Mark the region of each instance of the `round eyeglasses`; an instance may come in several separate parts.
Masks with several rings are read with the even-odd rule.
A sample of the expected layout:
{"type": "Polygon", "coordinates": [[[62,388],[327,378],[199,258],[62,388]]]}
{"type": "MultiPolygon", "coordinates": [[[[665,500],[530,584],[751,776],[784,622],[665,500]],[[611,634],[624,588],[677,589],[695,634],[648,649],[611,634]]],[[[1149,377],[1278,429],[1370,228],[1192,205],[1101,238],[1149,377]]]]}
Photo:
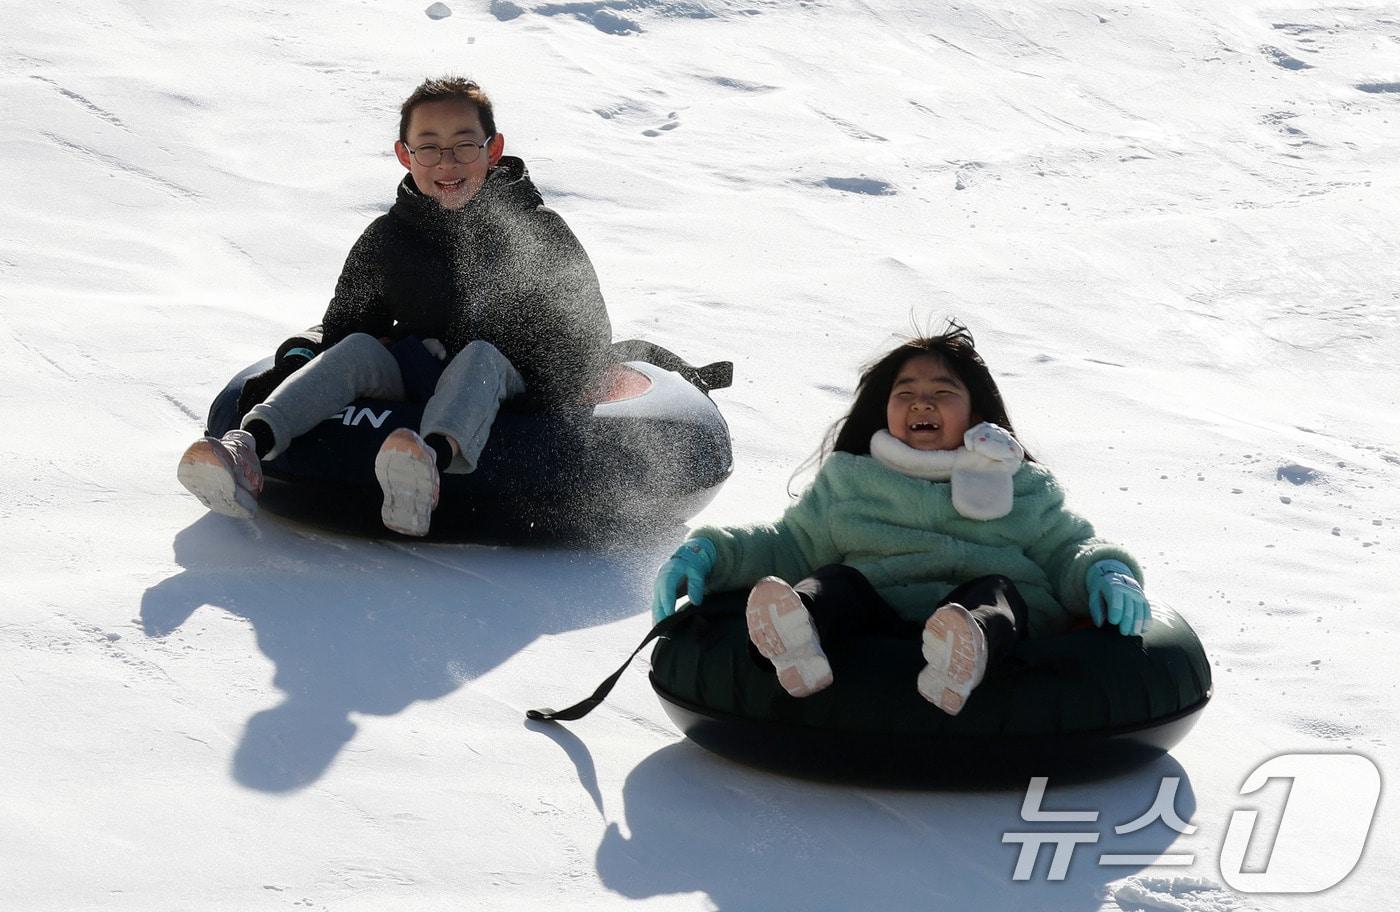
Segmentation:
{"type": "Polygon", "coordinates": [[[494,134],[480,143],[464,141],[445,148],[435,144],[426,143],[414,148],[405,147],[420,166],[433,167],[440,163],[444,155],[450,153],[456,162],[463,165],[474,163],[494,138],[494,134]]]}

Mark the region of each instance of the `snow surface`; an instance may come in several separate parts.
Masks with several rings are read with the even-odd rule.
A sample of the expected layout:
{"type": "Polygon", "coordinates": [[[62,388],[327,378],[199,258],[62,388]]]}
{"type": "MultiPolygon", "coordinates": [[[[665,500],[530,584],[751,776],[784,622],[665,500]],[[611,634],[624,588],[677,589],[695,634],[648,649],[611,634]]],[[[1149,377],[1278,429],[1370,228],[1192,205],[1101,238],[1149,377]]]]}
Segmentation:
{"type": "Polygon", "coordinates": [[[1232,810],[1257,803],[1277,819],[1288,782],[1240,797],[1247,773],[1281,752],[1360,751],[1396,781],[1395,575],[1400,498],[1400,13],[1393,4],[1141,2],[919,4],[908,0],[501,0],[268,4],[56,0],[6,6],[0,45],[0,403],[0,605],[0,907],[6,910],[887,909],[1391,909],[1400,839],[1384,796],[1364,858],[1349,880],[1321,895],[1243,894],[1224,883],[1218,860],[1232,810]],[[957,314],[973,328],[1029,448],[1058,471],[1078,508],[1143,559],[1150,596],[1187,616],[1213,657],[1217,695],[1194,732],[1166,759],[1128,776],[1049,790],[1047,808],[1099,811],[1100,845],[1077,850],[1067,880],[1012,882],[1022,791],[905,793],[810,784],[735,766],[679,739],[635,664],[605,707],[568,729],[524,723],[523,709],[582,697],[642,636],[653,569],[680,538],[595,552],[349,539],[266,517],[248,523],[207,515],[175,482],[175,463],[226,378],[320,316],[350,242],[393,199],[396,105],[423,76],[452,70],[478,77],[497,98],[501,129],[596,261],[619,337],[644,336],[699,361],[734,359],[736,386],[716,395],[735,437],[736,473],[698,522],[766,519],[784,508],[788,478],[847,403],[857,369],[901,332],[957,314]],[[1197,830],[1113,834],[1150,805],[1163,776],[1182,777],[1177,808],[1197,830]],[[1097,866],[1098,851],[1195,854],[1186,868],[1097,866]]]}

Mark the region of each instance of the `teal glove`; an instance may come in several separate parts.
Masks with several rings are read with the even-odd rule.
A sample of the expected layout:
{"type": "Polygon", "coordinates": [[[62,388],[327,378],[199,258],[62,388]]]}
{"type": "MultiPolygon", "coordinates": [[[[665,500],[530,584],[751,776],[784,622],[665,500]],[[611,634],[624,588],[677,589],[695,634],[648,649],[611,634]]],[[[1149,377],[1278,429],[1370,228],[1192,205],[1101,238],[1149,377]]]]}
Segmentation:
{"type": "Polygon", "coordinates": [[[658,622],[674,613],[676,600],[684,585],[691,602],[698,605],[703,601],[705,580],[713,568],[716,558],[716,549],[712,542],[703,538],[696,538],[685,541],[659,570],[654,587],[652,614],[654,622],[658,622]]]}
{"type": "Polygon", "coordinates": [[[1096,626],[1102,626],[1106,618],[1110,625],[1117,625],[1121,634],[1127,636],[1140,635],[1150,623],[1150,607],[1142,588],[1129,567],[1117,560],[1101,560],[1090,566],[1086,579],[1089,596],[1089,609],[1091,618],[1096,626]]]}

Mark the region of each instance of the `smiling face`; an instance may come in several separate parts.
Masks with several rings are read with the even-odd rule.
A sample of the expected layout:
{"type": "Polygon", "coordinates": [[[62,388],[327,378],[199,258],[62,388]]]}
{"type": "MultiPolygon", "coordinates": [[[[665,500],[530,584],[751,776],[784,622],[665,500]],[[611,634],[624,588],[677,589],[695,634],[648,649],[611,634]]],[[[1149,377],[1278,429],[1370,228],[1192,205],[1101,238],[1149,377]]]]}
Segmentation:
{"type": "Polygon", "coordinates": [[[971,411],[971,398],[968,390],[942,359],[932,355],[917,355],[906,361],[896,375],[887,404],[887,428],[890,434],[910,447],[921,450],[953,450],[962,446],[965,433],[976,421],[971,411]]]}
{"type": "Polygon", "coordinates": [[[413,108],[408,125],[406,142],[398,142],[395,146],[397,158],[410,172],[418,190],[447,209],[461,209],[478,192],[485,180],[488,170],[499,161],[503,151],[503,137],[497,134],[476,160],[468,164],[460,163],[453,154],[444,154],[439,162],[432,166],[422,166],[408,151],[428,143],[445,149],[463,142],[481,143],[487,140],[477,106],[467,99],[445,99],[420,103],[413,108]]]}

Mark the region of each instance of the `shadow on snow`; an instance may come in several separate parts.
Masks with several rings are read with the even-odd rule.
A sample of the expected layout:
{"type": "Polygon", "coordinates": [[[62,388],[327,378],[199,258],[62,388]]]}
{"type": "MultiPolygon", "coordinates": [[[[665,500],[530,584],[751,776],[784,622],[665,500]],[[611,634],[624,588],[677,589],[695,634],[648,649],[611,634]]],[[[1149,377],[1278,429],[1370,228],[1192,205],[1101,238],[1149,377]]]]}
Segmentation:
{"type": "Polygon", "coordinates": [[[251,622],[260,649],[277,666],[273,684],[285,694],[283,702],[251,717],[233,759],[233,777],[247,787],[281,793],[315,783],[357,731],[350,714],[394,715],[417,701],[436,700],[502,663],[541,635],[610,622],[636,612],[646,586],[618,556],[563,550],[494,548],[348,539],[274,521],[240,522],[208,514],[175,536],[174,551],[182,571],[145,591],[140,615],[146,635],[162,638],[178,630],[201,606],[212,605],[251,622]]]}
{"type": "Polygon", "coordinates": [[[1168,755],[1132,773],[1094,784],[1058,789],[1052,779],[1041,809],[1099,812],[1094,823],[1026,823],[1020,817],[1026,786],[1010,790],[927,792],[861,789],[787,779],[736,765],[683,741],[655,752],[630,773],[624,786],[626,837],[617,822],[609,825],[595,857],[600,878],[607,887],[633,900],[701,890],[723,912],[839,909],[921,910],[1014,907],[1076,912],[1103,908],[1106,885],[1144,870],[1142,865],[1100,866],[1099,856],[1114,854],[1159,855],[1168,851],[1179,834],[1160,819],[1132,834],[1118,835],[1113,828],[1138,819],[1152,805],[1163,777],[1180,777],[1174,808],[1188,822],[1196,810],[1196,798],[1183,768],[1168,755]],[[1032,878],[1012,881],[1022,844],[1002,842],[1004,832],[1098,832],[1097,843],[1073,846],[1067,877],[1053,882],[1047,876],[1053,844],[1040,847],[1032,878]]]}

